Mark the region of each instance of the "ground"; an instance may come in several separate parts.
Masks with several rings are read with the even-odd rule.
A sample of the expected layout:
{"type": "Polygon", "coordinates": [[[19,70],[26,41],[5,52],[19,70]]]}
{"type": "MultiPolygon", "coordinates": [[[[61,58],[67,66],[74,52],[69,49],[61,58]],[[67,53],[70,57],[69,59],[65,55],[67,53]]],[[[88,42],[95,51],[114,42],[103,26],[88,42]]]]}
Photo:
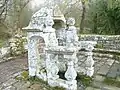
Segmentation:
{"type": "Polygon", "coordinates": [[[27,69],[28,64],[27,63],[27,57],[21,57],[23,58],[14,59],[16,60],[11,60],[6,62],[0,63],[0,84],[3,83],[8,80],[12,77],[13,77],[14,74],[23,70],[27,69]]]}
{"type": "Polygon", "coordinates": [[[0,90],[64,90],[62,89],[57,87],[55,87],[59,89],[56,89],[49,86],[46,82],[39,81],[37,80],[38,81],[23,80],[19,80],[15,77],[18,76],[22,73],[28,70],[28,67],[27,58],[25,55],[24,57],[20,57],[6,62],[0,63],[0,90]]]}
{"type": "MultiPolygon", "coordinates": [[[[27,56],[23,56],[25,57],[19,57],[15,59],[10,60],[2,63],[0,63],[0,90],[62,90],[64,89],[52,88],[47,84],[45,83],[47,82],[32,81],[32,82],[28,80],[29,81],[25,80],[27,81],[23,80],[19,80],[15,78],[16,76],[20,75],[21,72],[29,70],[28,69],[27,56]]],[[[120,88],[116,87],[117,86],[108,85],[101,82],[104,80],[104,77],[97,75],[95,78],[95,80],[93,82],[94,89],[92,86],[87,87],[86,90],[120,90],[120,88]]],[[[84,89],[80,89],[78,86],[78,90],[82,90],[84,89]]]]}

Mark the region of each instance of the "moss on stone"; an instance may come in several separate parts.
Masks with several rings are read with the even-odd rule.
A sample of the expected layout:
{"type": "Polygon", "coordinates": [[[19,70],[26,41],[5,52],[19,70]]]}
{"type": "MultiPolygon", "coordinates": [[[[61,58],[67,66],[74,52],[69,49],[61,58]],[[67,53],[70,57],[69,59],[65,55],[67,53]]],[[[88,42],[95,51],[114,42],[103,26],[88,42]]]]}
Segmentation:
{"type": "Polygon", "coordinates": [[[32,83],[39,83],[46,84],[47,86],[47,82],[42,80],[43,79],[39,79],[39,78],[35,76],[33,77],[29,77],[29,81],[32,83]]]}
{"type": "Polygon", "coordinates": [[[31,84],[36,84],[36,83],[40,84],[46,88],[46,90],[66,90],[62,87],[52,87],[48,85],[47,81],[43,81],[43,80],[36,77],[30,77],[29,80],[31,84]]]}
{"type": "Polygon", "coordinates": [[[102,43],[100,44],[96,44],[95,48],[98,48],[103,49],[104,48],[102,43]]]}
{"type": "Polygon", "coordinates": [[[95,49],[92,51],[97,53],[98,51],[98,53],[107,54],[117,55],[120,56],[120,52],[117,50],[113,50],[101,49],[95,49]]]}
{"type": "Polygon", "coordinates": [[[77,78],[78,83],[80,80],[85,87],[91,86],[93,79],[93,77],[90,77],[86,75],[78,75],[77,78]]]}
{"type": "Polygon", "coordinates": [[[23,79],[27,80],[29,78],[29,74],[28,71],[25,71],[21,73],[21,75],[23,78],[23,79]]]}
{"type": "Polygon", "coordinates": [[[22,80],[27,81],[29,79],[29,75],[28,71],[23,71],[20,75],[15,77],[16,80],[22,80]]]}

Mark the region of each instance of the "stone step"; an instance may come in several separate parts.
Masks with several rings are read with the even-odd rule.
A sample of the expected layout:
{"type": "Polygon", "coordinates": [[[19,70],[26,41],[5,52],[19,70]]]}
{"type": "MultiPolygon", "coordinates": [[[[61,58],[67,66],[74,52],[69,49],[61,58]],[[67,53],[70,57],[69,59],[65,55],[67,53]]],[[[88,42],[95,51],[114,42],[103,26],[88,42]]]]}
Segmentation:
{"type": "Polygon", "coordinates": [[[105,86],[101,88],[88,87],[84,90],[120,90],[120,88],[112,86],[105,86]]]}
{"type": "Polygon", "coordinates": [[[120,88],[115,86],[109,85],[106,84],[102,82],[94,81],[93,84],[92,88],[94,89],[85,89],[88,90],[120,90],[120,88]]]}
{"type": "Polygon", "coordinates": [[[95,52],[99,52],[104,53],[107,54],[105,53],[113,54],[120,55],[120,51],[118,50],[112,50],[104,49],[96,48],[92,51],[95,52]]]}

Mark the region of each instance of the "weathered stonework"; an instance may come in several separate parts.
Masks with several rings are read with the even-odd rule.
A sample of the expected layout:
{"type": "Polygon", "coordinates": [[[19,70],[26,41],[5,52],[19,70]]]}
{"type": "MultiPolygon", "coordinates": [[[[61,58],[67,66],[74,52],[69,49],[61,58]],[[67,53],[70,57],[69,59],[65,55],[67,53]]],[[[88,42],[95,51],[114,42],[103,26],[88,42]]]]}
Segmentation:
{"type": "Polygon", "coordinates": [[[96,47],[99,48],[111,50],[120,50],[120,35],[109,35],[111,36],[107,35],[79,35],[79,40],[82,41],[97,41],[97,43],[96,47]]]}
{"type": "Polygon", "coordinates": [[[62,46],[59,46],[59,40],[56,35],[55,29],[53,28],[52,27],[54,23],[53,21],[52,12],[50,8],[43,8],[34,14],[28,27],[22,28],[27,30],[28,44],[28,54],[29,72],[29,76],[36,76],[48,82],[48,84],[54,87],[55,86],[61,86],[67,89],[68,90],[77,90],[77,83],[76,79],[77,75],[77,72],[81,72],[81,66],[78,65],[78,59],[77,55],[78,51],[82,49],[86,50],[86,55],[85,66],[83,72],[85,74],[91,77],[93,75],[94,71],[94,66],[93,68],[94,62],[94,61],[92,57],[92,50],[93,50],[96,43],[97,42],[87,41],[78,41],[78,38],[76,28],[74,25],[75,24],[75,20],[73,18],[69,18],[67,22],[67,29],[65,29],[65,31],[63,35],[64,38],[62,38],[64,42],[61,43],[63,43],[62,46]],[[60,71],[59,64],[62,63],[62,64],[60,65],[65,66],[65,78],[68,80],[64,80],[60,78],[59,77],[58,72],[60,71]],[[62,54],[62,62],[58,62],[60,61],[58,57],[61,56],[62,54]]]}

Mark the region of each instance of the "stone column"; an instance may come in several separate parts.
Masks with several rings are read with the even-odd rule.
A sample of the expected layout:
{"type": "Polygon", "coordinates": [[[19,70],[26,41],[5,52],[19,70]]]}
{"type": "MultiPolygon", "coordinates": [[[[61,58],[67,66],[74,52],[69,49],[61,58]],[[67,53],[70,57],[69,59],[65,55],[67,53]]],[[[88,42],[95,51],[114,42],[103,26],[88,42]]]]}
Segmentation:
{"type": "Polygon", "coordinates": [[[37,58],[38,60],[37,53],[37,45],[36,47],[37,43],[37,37],[33,37],[29,38],[29,31],[28,34],[28,62],[29,66],[28,64],[29,68],[29,76],[35,76],[36,75],[37,63],[37,58]]]}
{"type": "Polygon", "coordinates": [[[77,80],[76,82],[77,73],[74,67],[74,63],[72,59],[71,61],[71,55],[67,55],[68,58],[66,59],[68,59],[67,66],[68,67],[66,72],[65,73],[65,78],[66,78],[68,82],[67,81],[68,89],[66,90],[77,90],[77,80]]]}
{"type": "Polygon", "coordinates": [[[56,62],[57,56],[52,54],[48,54],[47,52],[46,57],[46,63],[47,77],[49,82],[49,79],[54,80],[58,79],[60,77],[57,75],[59,71],[59,69],[57,66],[57,63],[56,62]]]}
{"type": "Polygon", "coordinates": [[[67,21],[67,27],[65,35],[65,40],[66,38],[65,42],[66,40],[66,46],[71,46],[71,45],[75,46],[78,41],[77,30],[75,26],[74,27],[75,23],[75,19],[73,18],[69,18],[67,21]]]}
{"type": "Polygon", "coordinates": [[[93,68],[94,63],[93,56],[92,58],[93,52],[91,51],[95,48],[94,47],[92,44],[88,44],[87,49],[86,47],[87,53],[86,52],[87,56],[87,60],[85,61],[86,67],[85,66],[86,70],[86,74],[91,77],[92,75],[93,77],[94,71],[94,66],[93,68]]]}

